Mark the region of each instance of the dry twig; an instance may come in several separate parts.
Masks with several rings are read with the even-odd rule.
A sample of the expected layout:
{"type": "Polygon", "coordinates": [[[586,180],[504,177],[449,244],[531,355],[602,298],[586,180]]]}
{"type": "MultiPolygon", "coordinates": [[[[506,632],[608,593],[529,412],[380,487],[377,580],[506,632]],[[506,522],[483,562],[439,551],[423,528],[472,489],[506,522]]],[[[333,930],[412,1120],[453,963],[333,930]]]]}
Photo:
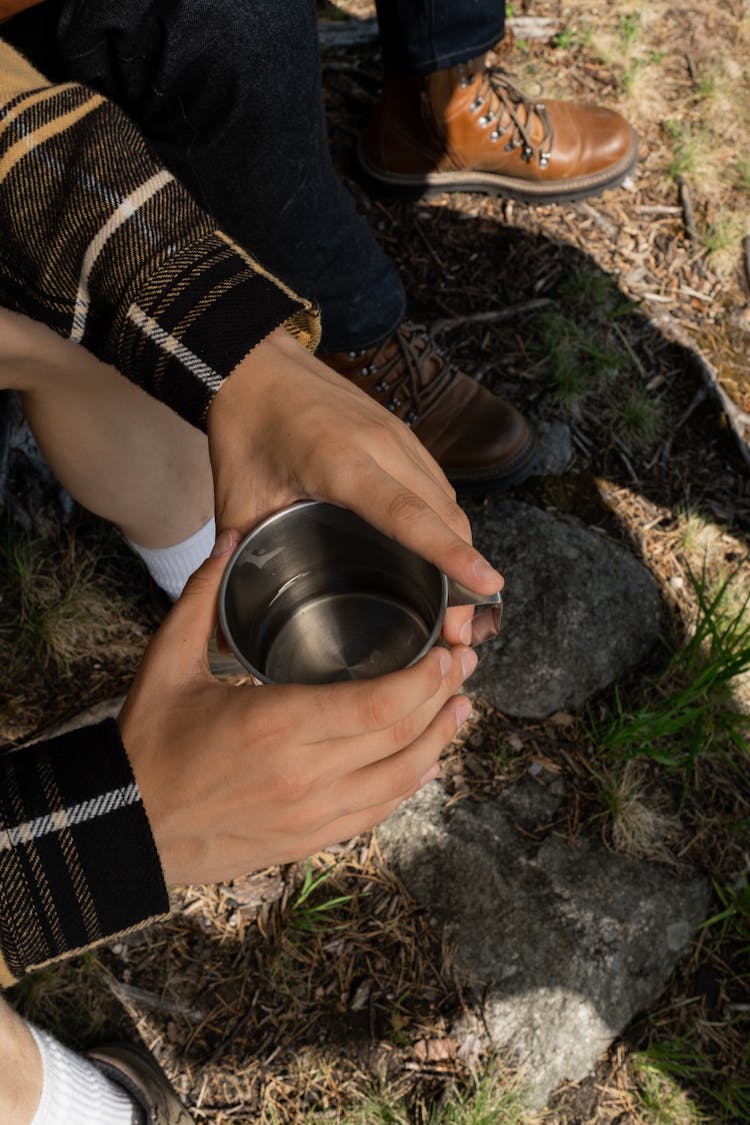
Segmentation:
{"type": "Polygon", "coordinates": [[[555,303],[551,298],[536,298],[531,300],[496,310],[483,311],[449,318],[444,318],[434,322],[431,327],[433,335],[441,333],[466,324],[479,323],[496,323],[513,319],[541,309],[555,303]]]}

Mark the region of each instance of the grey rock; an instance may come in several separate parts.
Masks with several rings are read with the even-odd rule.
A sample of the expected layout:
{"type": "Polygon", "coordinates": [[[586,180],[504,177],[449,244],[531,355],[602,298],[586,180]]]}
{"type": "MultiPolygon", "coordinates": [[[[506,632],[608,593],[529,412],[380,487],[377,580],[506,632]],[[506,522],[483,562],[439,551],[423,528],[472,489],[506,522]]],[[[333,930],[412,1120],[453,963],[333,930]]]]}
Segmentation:
{"type": "Polygon", "coordinates": [[[468,686],[473,695],[483,697],[506,714],[541,719],[556,711],[576,707],[638,665],[657,640],[663,624],[662,603],[656,582],[645,567],[629,552],[583,524],[516,501],[496,500],[470,510],[476,546],[505,574],[503,627],[497,639],[479,649],[480,663],[468,686]]]}
{"type": "Polygon", "coordinates": [[[558,476],[563,474],[571,464],[573,457],[573,451],[570,428],[563,420],[556,419],[549,421],[541,421],[537,425],[538,450],[535,474],[541,476],[558,476]]]}
{"type": "Polygon", "coordinates": [[[707,912],[710,900],[710,882],[698,874],[680,881],[657,865],[616,855],[594,839],[578,839],[573,845],[551,833],[539,843],[515,827],[519,813],[543,827],[563,798],[560,788],[546,773],[541,781],[528,779],[502,797],[482,803],[464,801],[448,809],[440,782],[432,782],[398,810],[378,829],[378,841],[385,861],[398,872],[411,894],[423,905],[456,951],[456,967],[470,979],[467,994],[474,996],[471,1014],[462,1017],[450,1033],[460,1042],[482,1041],[486,1050],[499,1050],[523,1070],[526,1104],[538,1111],[561,1081],[579,1081],[591,1071],[606,1048],[636,1014],[656,998],[707,912]]]}

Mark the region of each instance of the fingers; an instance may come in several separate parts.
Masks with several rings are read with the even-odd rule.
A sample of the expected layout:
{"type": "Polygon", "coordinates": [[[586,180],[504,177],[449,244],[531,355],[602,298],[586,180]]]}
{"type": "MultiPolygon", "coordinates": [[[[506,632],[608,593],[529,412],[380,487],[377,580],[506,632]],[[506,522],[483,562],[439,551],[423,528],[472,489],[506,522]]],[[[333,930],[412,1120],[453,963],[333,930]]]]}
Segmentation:
{"type": "Polygon", "coordinates": [[[472,624],[474,613],[474,606],[462,606],[450,607],[446,612],[443,624],[443,636],[446,642],[451,645],[460,644],[471,645],[473,641],[472,636],[472,624]]]}
{"type": "Polygon", "coordinates": [[[376,465],[372,463],[360,467],[356,492],[338,502],[346,504],[380,530],[431,562],[450,577],[478,593],[494,593],[503,587],[503,578],[468,541],[466,536],[458,533],[450,524],[454,513],[461,513],[456,505],[448,501],[451,511],[450,517],[443,506],[448,499],[444,495],[442,501],[429,502],[376,465]]]}
{"type": "Polygon", "coordinates": [[[500,629],[502,617],[502,604],[482,607],[477,610],[471,622],[471,645],[481,644],[492,639],[498,635],[500,629]]]}
{"type": "Polygon", "coordinates": [[[441,752],[455,736],[458,729],[471,713],[471,702],[464,696],[459,695],[450,698],[419,739],[404,750],[382,762],[361,768],[339,784],[335,793],[342,812],[321,829],[318,847],[348,839],[371,828],[380,822],[438,773],[436,768],[441,752]]]}
{"type": "Polygon", "coordinates": [[[152,646],[152,659],[159,659],[162,652],[170,654],[162,671],[163,676],[178,680],[185,675],[191,675],[206,668],[206,652],[208,641],[216,625],[219,589],[224,570],[234,548],[239,541],[239,533],[225,530],[218,537],[212,554],[190,578],[181,596],[171,610],[158,632],[152,646]]]}
{"type": "MultiPolygon", "coordinates": [[[[442,708],[452,700],[464,681],[476,667],[477,659],[473,650],[459,646],[450,653],[451,665],[436,692],[386,728],[370,732],[347,740],[345,759],[348,774],[372,764],[392,757],[421,738],[442,708]]],[[[329,776],[333,778],[341,776],[342,753],[339,741],[334,741],[321,753],[321,764],[328,766],[329,776]]]]}
{"type": "Polygon", "coordinates": [[[300,742],[309,745],[317,745],[327,741],[359,738],[386,731],[404,720],[437,694],[446,679],[457,686],[461,681],[460,651],[435,647],[416,664],[406,669],[373,679],[301,688],[297,685],[278,685],[273,688],[275,705],[288,717],[294,714],[300,729],[300,742]]]}

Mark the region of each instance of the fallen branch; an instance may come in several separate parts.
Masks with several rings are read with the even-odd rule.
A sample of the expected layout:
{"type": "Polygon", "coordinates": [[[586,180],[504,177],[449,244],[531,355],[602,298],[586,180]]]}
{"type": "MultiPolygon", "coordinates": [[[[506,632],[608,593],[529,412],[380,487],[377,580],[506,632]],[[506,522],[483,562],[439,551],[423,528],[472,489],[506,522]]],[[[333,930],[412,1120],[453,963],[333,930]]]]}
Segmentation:
{"type": "Polygon", "coordinates": [[[700,236],[696,225],[690,192],[687,183],[682,175],[678,174],[675,179],[679,192],[680,201],[682,208],[685,228],[687,233],[691,240],[696,242],[700,241],[700,236]]]}
{"type": "Polygon", "coordinates": [[[682,413],[674,424],[668,437],[656,458],[665,462],[669,459],[674,439],[679,430],[680,430],[698,407],[706,400],[708,393],[706,386],[699,387],[688,406],[682,413]]]}
{"type": "Polygon", "coordinates": [[[431,330],[433,335],[467,324],[486,323],[495,323],[510,320],[556,303],[551,298],[536,298],[516,305],[507,306],[503,309],[483,311],[454,317],[440,319],[431,325],[431,330]]]}
{"type": "Polygon", "coordinates": [[[507,19],[506,23],[516,39],[535,40],[549,40],[559,33],[563,26],[562,20],[549,17],[518,16],[507,19]]]}
{"type": "Polygon", "coordinates": [[[645,308],[649,321],[667,339],[681,346],[698,372],[708,393],[716,399],[721,407],[736,441],[744,461],[750,468],[750,415],[744,413],[730,397],[720,384],[718,373],[697,348],[689,333],[667,312],[652,312],[645,308]]]}
{"type": "Polygon", "coordinates": [[[746,235],[743,239],[742,244],[743,248],[744,266],[746,279],[748,287],[750,288],[750,235],[746,235]]]}

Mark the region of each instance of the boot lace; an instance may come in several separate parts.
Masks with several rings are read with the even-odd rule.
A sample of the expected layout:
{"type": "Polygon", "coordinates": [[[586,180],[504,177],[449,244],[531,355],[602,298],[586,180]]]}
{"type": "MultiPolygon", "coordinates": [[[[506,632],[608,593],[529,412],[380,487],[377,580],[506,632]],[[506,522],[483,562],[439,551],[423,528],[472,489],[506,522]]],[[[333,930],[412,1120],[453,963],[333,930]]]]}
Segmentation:
{"type": "Polygon", "coordinates": [[[434,405],[450,384],[453,376],[450,368],[423,325],[411,324],[401,326],[387,342],[370,355],[368,364],[359,373],[364,377],[376,374],[380,377],[372,390],[388,410],[398,415],[410,427],[417,423],[434,405]]]}
{"type": "Polygon", "coordinates": [[[486,106],[485,111],[479,118],[479,124],[484,127],[495,124],[489,138],[494,142],[506,137],[505,152],[522,147],[521,158],[528,163],[534,157],[542,168],[546,167],[551,155],[554,138],[553,128],[544,103],[533,101],[515,86],[508,72],[502,68],[489,66],[478,72],[464,70],[460,82],[461,88],[468,88],[479,78],[478,92],[470,106],[472,113],[486,106]],[[535,116],[542,125],[542,139],[534,146],[531,136],[531,123],[535,116]]]}

